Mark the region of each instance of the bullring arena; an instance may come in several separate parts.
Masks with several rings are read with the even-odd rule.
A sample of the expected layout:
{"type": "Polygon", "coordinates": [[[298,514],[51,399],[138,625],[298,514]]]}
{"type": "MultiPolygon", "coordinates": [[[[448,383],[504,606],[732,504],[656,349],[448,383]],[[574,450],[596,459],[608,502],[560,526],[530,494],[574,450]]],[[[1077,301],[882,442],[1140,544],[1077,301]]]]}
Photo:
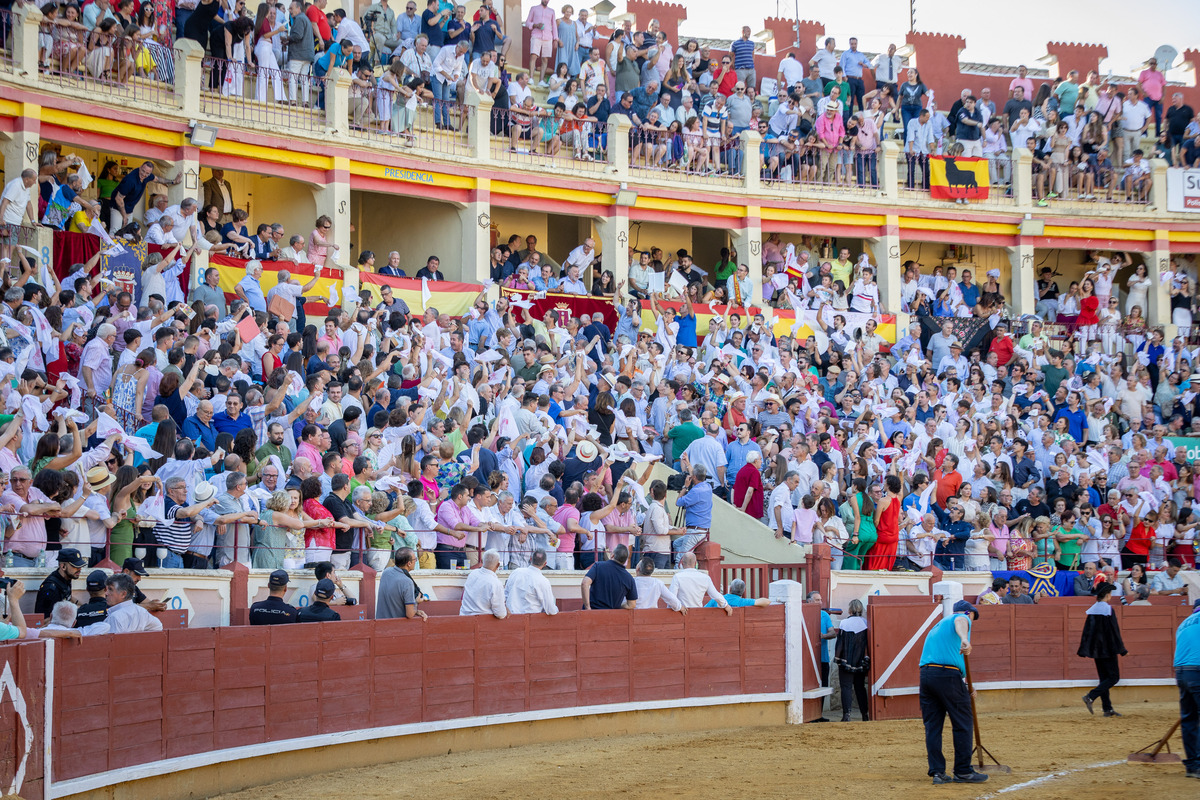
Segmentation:
{"type": "MultiPolygon", "coordinates": [[[[108,636],[4,649],[5,721],[0,780],[26,798],[284,798],[304,794],[372,798],[415,794],[422,797],[723,796],[736,791],[781,798],[812,787],[868,792],[880,800],[929,791],[916,691],[917,660],[926,631],[944,614],[936,596],[869,596],[871,722],[818,722],[830,690],[819,687],[819,605],[804,602],[800,583],[779,580],[768,587],[773,605],[725,612],[716,609],[582,612],[498,619],[434,614],[427,621],[368,620],[328,625],[176,629],[121,637],[119,649],[108,636]]],[[[1129,789],[1165,798],[1191,796],[1181,764],[1126,764],[1126,755],[1158,740],[1179,715],[1170,667],[1174,630],[1191,609],[1177,602],[1115,609],[1128,647],[1114,701],[1122,718],[1090,717],[1077,698],[1095,680],[1091,663],[1075,656],[1086,599],[1045,598],[1039,606],[985,606],[974,629],[971,661],[984,743],[1011,770],[982,785],[936,788],[963,797],[1077,797],[1080,790],[1105,796],[1129,789]]]]}

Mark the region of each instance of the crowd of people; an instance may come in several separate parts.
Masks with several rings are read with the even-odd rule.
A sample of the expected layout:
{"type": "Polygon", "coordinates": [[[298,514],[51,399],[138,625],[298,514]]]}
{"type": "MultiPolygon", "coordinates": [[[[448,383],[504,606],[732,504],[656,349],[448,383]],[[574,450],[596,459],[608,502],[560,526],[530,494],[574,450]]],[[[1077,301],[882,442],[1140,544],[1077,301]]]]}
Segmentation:
{"type": "Polygon", "coordinates": [[[493,100],[492,135],[508,139],[512,151],[587,160],[607,158],[607,124],[614,115],[628,118],[632,166],[701,174],[742,174],[741,132],[760,132],[762,175],[765,180],[848,187],[878,187],[881,141],[896,138],[906,154],[908,188],[929,188],[929,155],[958,155],[988,159],[991,184],[1010,192],[1015,148],[1031,150],[1034,199],[1043,206],[1056,199],[1147,201],[1151,186],[1150,158],[1186,167],[1200,163],[1200,120],[1151,57],[1126,89],[1090,70],[1035,83],[1022,64],[1003,97],[965,87],[944,112],[918,72],[891,44],[885,54],[864,55],[853,36],[842,51],[829,36],[805,65],[790,51],[780,59],[774,75],[759,74],[750,26],[721,53],[690,39],[672,43],[655,19],[638,31],[630,18],[609,33],[599,31],[586,10],[563,4],[557,11],[545,0],[531,8],[523,25],[529,32],[528,68],[508,62],[509,39],[493,0],[485,0],[472,15],[449,0],[407,0],[403,9],[378,0],[357,19],[340,9],[327,13],[327,0],[247,4],[246,0],[178,0],[172,21],[139,0],[85,2],[44,4],[38,59],[45,69],[124,84],[133,76],[173,81],[171,43],[175,37],[193,39],[209,53],[206,89],[225,96],[324,108],[324,79],[334,67],[351,72],[350,121],[356,129],[381,131],[412,145],[419,108],[432,104],[434,130],[465,131],[463,106],[470,91],[493,100]]]}

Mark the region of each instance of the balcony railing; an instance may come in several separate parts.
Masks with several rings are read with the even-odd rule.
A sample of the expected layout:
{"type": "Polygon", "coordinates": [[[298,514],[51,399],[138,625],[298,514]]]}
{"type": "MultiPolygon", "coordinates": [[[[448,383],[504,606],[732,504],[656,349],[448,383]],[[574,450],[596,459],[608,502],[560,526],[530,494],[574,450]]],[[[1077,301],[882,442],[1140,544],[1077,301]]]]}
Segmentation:
{"type": "Polygon", "coordinates": [[[289,127],[308,132],[320,132],[325,130],[324,104],[327,78],[310,74],[256,66],[228,60],[207,57],[202,60],[200,108],[203,112],[243,123],[250,127],[289,127]]]}
{"type": "MultiPolygon", "coordinates": [[[[699,131],[632,128],[627,118],[615,115],[606,122],[537,110],[495,109],[468,89],[464,98],[437,100],[431,95],[419,98],[414,110],[383,82],[373,87],[356,84],[340,69],[324,77],[205,56],[195,41],[179,40],[172,51],[151,40],[90,32],[58,20],[45,21],[36,9],[25,5],[12,12],[0,11],[0,67],[25,75],[21,88],[44,86],[81,98],[118,99],[191,119],[203,114],[253,130],[332,141],[357,142],[472,164],[503,163],[530,170],[609,177],[618,181],[633,178],[658,184],[769,191],[792,199],[858,196],[873,203],[900,205],[930,202],[923,161],[908,159],[897,140],[885,139],[872,151],[843,147],[830,151],[801,140],[789,148],[763,144],[755,130],[714,140],[699,131]]],[[[1041,164],[1023,149],[992,158],[990,197],[971,203],[988,208],[1028,208],[1036,205],[1077,214],[1102,216],[1115,207],[1166,213],[1165,164],[1155,159],[1144,176],[1128,178],[1122,165],[1111,171],[1041,164]]]]}
{"type": "Polygon", "coordinates": [[[52,21],[42,23],[39,28],[38,47],[41,80],[66,92],[83,97],[105,96],[132,100],[153,106],[170,107],[174,106],[174,59],[171,51],[154,41],[112,32],[89,31],[79,23],[52,21]]]}

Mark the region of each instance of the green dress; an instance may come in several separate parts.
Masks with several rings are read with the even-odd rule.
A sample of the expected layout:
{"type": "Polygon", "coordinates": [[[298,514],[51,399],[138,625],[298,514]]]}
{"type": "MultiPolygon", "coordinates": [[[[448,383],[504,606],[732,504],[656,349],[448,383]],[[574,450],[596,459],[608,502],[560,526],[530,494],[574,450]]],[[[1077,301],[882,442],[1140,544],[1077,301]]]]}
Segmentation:
{"type": "Polygon", "coordinates": [[[271,509],[263,508],[259,514],[260,522],[254,528],[252,564],[255,569],[282,569],[288,543],[286,530],[273,524],[273,513],[271,509]]]}
{"type": "Polygon", "coordinates": [[[132,545],[137,531],[136,514],[136,508],[130,505],[121,519],[111,530],[111,539],[110,560],[117,564],[123,564],[126,559],[132,557],[133,553],[132,545]]]}
{"type": "Polygon", "coordinates": [[[857,545],[848,545],[845,551],[845,556],[843,560],[843,569],[859,570],[863,568],[865,556],[877,541],[877,531],[872,517],[863,513],[863,493],[856,493],[852,499],[859,512],[859,520],[858,541],[857,545]]]}

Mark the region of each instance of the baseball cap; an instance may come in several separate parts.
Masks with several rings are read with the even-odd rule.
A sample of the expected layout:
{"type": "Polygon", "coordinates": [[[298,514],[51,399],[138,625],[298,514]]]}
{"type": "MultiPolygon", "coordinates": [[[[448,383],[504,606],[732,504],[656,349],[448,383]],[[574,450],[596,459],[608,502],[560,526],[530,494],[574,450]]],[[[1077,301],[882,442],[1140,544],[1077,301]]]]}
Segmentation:
{"type": "Polygon", "coordinates": [[[123,562],[122,569],[124,570],[128,570],[140,576],[147,576],[148,574],[143,564],[142,560],[135,557],[129,557],[123,562]]]}
{"type": "Polygon", "coordinates": [[[326,578],[321,580],[316,583],[314,591],[314,597],[321,600],[326,600],[332,598],[336,590],[335,584],[330,580],[326,578]]]}
{"type": "Polygon", "coordinates": [[[83,558],[79,551],[73,548],[65,548],[60,550],[57,559],[59,563],[66,563],[79,568],[87,566],[87,560],[83,558]]]}
{"type": "Polygon", "coordinates": [[[96,569],[89,573],[86,579],[86,587],[89,591],[94,590],[101,589],[105,587],[108,575],[104,570],[96,569]]]}
{"type": "Polygon", "coordinates": [[[269,576],[268,583],[269,587],[280,587],[288,585],[289,581],[289,576],[287,571],[282,569],[278,569],[271,572],[269,576]]]}
{"type": "Polygon", "coordinates": [[[978,611],[976,607],[966,600],[959,600],[953,605],[953,613],[968,613],[972,615],[974,619],[978,620],[978,611]]]}

